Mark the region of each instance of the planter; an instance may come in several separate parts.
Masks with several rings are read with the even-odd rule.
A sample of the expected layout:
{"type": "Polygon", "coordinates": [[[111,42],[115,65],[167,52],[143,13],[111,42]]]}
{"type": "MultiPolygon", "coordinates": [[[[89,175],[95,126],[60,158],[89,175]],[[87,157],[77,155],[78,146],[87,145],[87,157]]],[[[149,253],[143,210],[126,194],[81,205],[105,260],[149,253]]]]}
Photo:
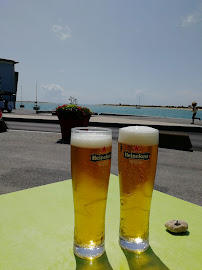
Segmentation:
{"type": "Polygon", "coordinates": [[[75,119],[71,117],[67,118],[64,118],[60,116],[58,116],[61,129],[62,139],[63,140],[69,140],[71,135],[71,128],[78,127],[83,127],[88,126],[90,117],[86,116],[85,116],[80,119],[75,119]]]}
{"type": "Polygon", "coordinates": [[[74,104],[70,104],[70,105],[65,104],[61,106],[58,105],[57,109],[56,107],[56,114],[58,117],[61,129],[62,137],[63,140],[67,140],[69,141],[71,134],[71,128],[78,127],[83,127],[88,126],[89,122],[89,120],[92,114],[91,110],[86,107],[79,106],[74,104]]]}

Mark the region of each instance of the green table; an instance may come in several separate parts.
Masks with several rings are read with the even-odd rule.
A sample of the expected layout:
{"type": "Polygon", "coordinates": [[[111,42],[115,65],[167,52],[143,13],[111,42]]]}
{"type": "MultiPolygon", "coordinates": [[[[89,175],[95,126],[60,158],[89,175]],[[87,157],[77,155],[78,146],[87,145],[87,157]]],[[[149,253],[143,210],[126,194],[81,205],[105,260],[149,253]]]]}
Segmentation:
{"type": "Polygon", "coordinates": [[[112,269],[116,270],[123,269],[168,269],[166,268],[179,270],[182,269],[202,269],[202,258],[201,254],[202,244],[201,229],[202,231],[202,208],[198,206],[159,192],[154,191],[153,195],[150,219],[150,242],[151,248],[140,255],[122,251],[118,244],[119,218],[119,185],[117,176],[111,175],[109,188],[106,219],[106,254],[99,258],[92,261],[80,259],[75,257],[72,251],[73,243],[73,231],[74,217],[73,206],[72,187],[71,180],[64,181],[52,184],[3,195],[0,196],[0,270],[50,270],[55,269],[60,270],[69,269],[112,269]],[[185,219],[189,224],[189,232],[183,236],[174,236],[166,231],[164,224],[168,219],[185,219]]]}

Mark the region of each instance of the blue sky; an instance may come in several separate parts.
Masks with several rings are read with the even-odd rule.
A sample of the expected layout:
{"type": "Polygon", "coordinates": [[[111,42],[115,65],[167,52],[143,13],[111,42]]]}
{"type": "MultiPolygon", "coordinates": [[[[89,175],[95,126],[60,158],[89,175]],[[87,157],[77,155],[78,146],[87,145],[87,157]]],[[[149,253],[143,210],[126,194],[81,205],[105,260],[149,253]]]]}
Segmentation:
{"type": "Polygon", "coordinates": [[[189,105],[194,100],[198,101],[198,105],[202,105],[202,0],[73,0],[0,0],[0,57],[20,62],[14,67],[19,73],[18,95],[16,99],[21,100],[20,89],[22,85],[23,100],[34,100],[36,80],[38,87],[38,100],[59,103],[68,103],[70,96],[74,96],[80,104],[98,104],[107,103],[138,104],[140,99],[141,103],[147,105],[189,105]]]}

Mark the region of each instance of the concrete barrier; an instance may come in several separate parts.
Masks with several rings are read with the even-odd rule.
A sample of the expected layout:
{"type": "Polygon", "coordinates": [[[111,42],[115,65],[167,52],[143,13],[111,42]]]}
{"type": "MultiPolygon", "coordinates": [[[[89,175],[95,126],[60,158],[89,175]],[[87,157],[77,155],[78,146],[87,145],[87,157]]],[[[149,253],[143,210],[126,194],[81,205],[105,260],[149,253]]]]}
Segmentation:
{"type": "Polygon", "coordinates": [[[172,149],[188,151],[193,151],[192,145],[190,140],[189,135],[185,134],[178,134],[167,132],[160,132],[159,139],[159,147],[162,148],[172,149]]]}

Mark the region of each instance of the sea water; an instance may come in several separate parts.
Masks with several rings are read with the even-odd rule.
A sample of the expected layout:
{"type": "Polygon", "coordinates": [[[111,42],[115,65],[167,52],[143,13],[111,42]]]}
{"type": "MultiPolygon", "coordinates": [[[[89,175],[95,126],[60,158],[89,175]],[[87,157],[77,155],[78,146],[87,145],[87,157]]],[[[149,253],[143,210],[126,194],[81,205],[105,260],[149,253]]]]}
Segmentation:
{"type": "MultiPolygon", "coordinates": [[[[191,109],[185,109],[165,108],[143,107],[140,108],[142,109],[136,109],[136,107],[128,106],[121,106],[99,105],[93,105],[79,104],[79,105],[88,107],[93,112],[98,114],[102,113],[117,114],[128,115],[145,116],[160,117],[173,118],[177,118],[190,119],[192,118],[192,114],[191,109]]],[[[39,107],[40,105],[40,110],[45,111],[51,111],[55,110],[58,105],[64,105],[62,104],[50,103],[46,103],[38,102],[39,107]]],[[[23,102],[24,108],[25,109],[29,110],[33,110],[34,102],[23,102]]],[[[197,115],[198,118],[199,116],[202,120],[202,110],[198,110],[197,115]]],[[[16,109],[20,108],[20,106],[21,102],[16,102],[16,109]]]]}

